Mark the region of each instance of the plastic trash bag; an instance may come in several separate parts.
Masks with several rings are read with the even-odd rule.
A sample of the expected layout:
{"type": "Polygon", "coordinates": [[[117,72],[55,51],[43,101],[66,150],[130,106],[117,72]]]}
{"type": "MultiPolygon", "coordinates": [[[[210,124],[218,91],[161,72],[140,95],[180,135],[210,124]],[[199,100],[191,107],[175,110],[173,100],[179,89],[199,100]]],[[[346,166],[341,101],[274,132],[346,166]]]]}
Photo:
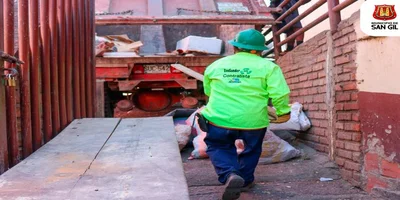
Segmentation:
{"type": "Polygon", "coordinates": [[[207,135],[207,133],[202,131],[199,126],[197,121],[198,121],[196,116],[194,115],[198,112],[200,112],[206,107],[204,106],[203,106],[191,114],[187,120],[186,119],[186,124],[190,126],[194,125],[193,126],[193,128],[196,135],[195,139],[194,137],[192,144],[193,142],[194,149],[191,153],[191,157],[190,155],[189,159],[195,159],[208,158],[208,156],[206,152],[207,150],[207,146],[205,142],[204,143],[204,139],[207,135]]]}
{"type": "Polygon", "coordinates": [[[185,125],[178,125],[176,126],[175,127],[176,136],[178,143],[180,151],[181,150],[187,145],[190,139],[191,131],[191,126],[185,125]]]}
{"type": "Polygon", "coordinates": [[[297,102],[293,104],[292,103],[290,117],[289,121],[282,123],[270,123],[269,128],[271,131],[278,130],[287,130],[304,131],[308,130],[311,126],[311,122],[305,114],[302,109],[303,105],[297,102]]]}
{"type": "Polygon", "coordinates": [[[285,141],[281,139],[277,136],[271,131],[267,130],[262,146],[262,152],[259,160],[259,164],[268,164],[282,162],[301,156],[301,152],[295,148],[285,141]]]}

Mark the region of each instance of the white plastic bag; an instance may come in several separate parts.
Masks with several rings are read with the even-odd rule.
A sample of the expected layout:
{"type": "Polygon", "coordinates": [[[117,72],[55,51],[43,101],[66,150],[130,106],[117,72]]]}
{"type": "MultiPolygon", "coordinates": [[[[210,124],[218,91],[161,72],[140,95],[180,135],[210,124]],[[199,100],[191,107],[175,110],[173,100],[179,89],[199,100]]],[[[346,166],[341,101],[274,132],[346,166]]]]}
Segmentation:
{"type": "Polygon", "coordinates": [[[267,130],[262,147],[262,153],[259,160],[259,164],[268,164],[282,162],[301,156],[301,152],[295,148],[285,141],[281,139],[277,136],[271,131],[267,130]]]}
{"type": "Polygon", "coordinates": [[[204,143],[204,139],[207,135],[207,133],[202,131],[199,126],[198,123],[197,116],[196,118],[195,114],[202,111],[205,107],[205,105],[197,110],[186,120],[186,124],[190,126],[193,124],[193,128],[194,128],[197,135],[193,140],[193,142],[194,150],[193,150],[189,159],[195,159],[208,158],[208,156],[206,152],[207,150],[207,146],[205,142],[204,143]]]}
{"type": "Polygon", "coordinates": [[[303,107],[301,103],[295,102],[291,107],[290,120],[284,123],[270,123],[269,129],[272,131],[277,130],[287,130],[304,131],[308,130],[311,126],[311,123],[305,114],[302,109],[303,107]]]}
{"type": "Polygon", "coordinates": [[[178,125],[176,126],[175,127],[176,136],[178,143],[180,151],[181,150],[186,146],[189,141],[191,132],[191,126],[185,125],[178,125]]]}

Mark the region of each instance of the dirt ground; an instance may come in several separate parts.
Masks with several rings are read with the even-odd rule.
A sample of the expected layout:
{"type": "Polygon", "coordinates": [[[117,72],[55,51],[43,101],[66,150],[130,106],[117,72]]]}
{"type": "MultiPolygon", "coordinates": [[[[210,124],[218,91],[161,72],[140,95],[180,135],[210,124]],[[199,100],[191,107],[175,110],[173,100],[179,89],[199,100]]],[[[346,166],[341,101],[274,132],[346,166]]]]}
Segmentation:
{"type": "MultiPolygon", "coordinates": [[[[295,146],[305,152],[303,157],[282,163],[266,165],[259,165],[256,170],[256,186],[251,190],[241,194],[240,200],[271,200],[275,199],[306,200],[362,200],[382,199],[382,198],[371,196],[360,189],[352,186],[347,182],[341,178],[339,170],[335,164],[329,161],[327,155],[317,152],[309,147],[300,143],[295,146]],[[334,179],[333,181],[323,182],[319,181],[321,177],[330,178],[334,179]]],[[[217,177],[209,159],[195,160],[189,160],[187,159],[192,149],[183,149],[182,156],[185,172],[187,178],[191,200],[216,200],[221,198],[223,186],[217,181],[217,177]]]]}

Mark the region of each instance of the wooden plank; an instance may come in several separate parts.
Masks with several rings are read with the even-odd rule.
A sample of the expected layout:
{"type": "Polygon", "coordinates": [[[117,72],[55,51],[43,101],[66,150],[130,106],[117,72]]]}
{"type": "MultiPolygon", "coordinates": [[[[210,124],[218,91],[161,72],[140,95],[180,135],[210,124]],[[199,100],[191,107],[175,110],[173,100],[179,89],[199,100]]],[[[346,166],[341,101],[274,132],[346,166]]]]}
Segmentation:
{"type": "Polygon", "coordinates": [[[147,118],[123,119],[98,156],[91,166],[90,170],[84,175],[71,192],[69,198],[74,199],[143,199],[150,200],[152,199],[173,200],[177,199],[182,200],[189,199],[188,188],[177,143],[172,117],[162,117],[158,118],[147,118]]]}
{"type": "Polygon", "coordinates": [[[80,178],[88,169],[90,165],[121,119],[111,118],[109,119],[83,119],[74,121],[63,131],[56,137],[44,146],[27,158],[1,176],[0,177],[0,200],[21,199],[65,199],[70,191],[80,178]]]}
{"type": "Polygon", "coordinates": [[[181,71],[186,74],[195,78],[198,80],[203,81],[204,77],[203,75],[191,69],[180,64],[172,64],[171,66],[181,71]]]}

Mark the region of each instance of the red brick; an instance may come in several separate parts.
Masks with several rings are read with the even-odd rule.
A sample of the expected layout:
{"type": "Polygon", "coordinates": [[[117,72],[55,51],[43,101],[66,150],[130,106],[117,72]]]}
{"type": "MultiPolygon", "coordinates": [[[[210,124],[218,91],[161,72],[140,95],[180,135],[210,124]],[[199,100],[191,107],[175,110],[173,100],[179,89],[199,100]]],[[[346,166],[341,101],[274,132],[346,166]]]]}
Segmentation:
{"type": "Polygon", "coordinates": [[[312,86],[316,86],[325,85],[326,81],[325,79],[316,79],[318,80],[314,80],[312,83],[312,86]]]}
{"type": "Polygon", "coordinates": [[[326,93],[326,86],[320,86],[322,87],[318,87],[318,92],[321,93],[326,93]]]}
{"type": "Polygon", "coordinates": [[[345,123],[344,126],[344,130],[353,131],[360,131],[361,127],[360,123],[355,123],[351,122],[349,123],[345,123]]]}
{"type": "Polygon", "coordinates": [[[360,142],[362,138],[362,134],[359,132],[355,133],[352,133],[352,141],[359,142],[360,142]]]}
{"type": "MultiPolygon", "coordinates": [[[[349,170],[343,168],[341,169],[340,170],[342,177],[344,180],[348,180],[352,179],[352,172],[353,171],[349,170]]],[[[346,165],[346,162],[345,163],[346,165]]]]}
{"type": "Polygon", "coordinates": [[[318,54],[322,53],[322,48],[317,48],[310,53],[314,56],[320,55],[318,54]]]}
{"type": "Polygon", "coordinates": [[[359,118],[359,113],[353,113],[352,116],[352,121],[360,122],[358,121],[360,121],[359,118]]]}
{"type": "Polygon", "coordinates": [[[342,74],[337,77],[336,81],[337,83],[349,81],[351,80],[351,74],[349,73],[345,73],[347,74],[342,74]]]}
{"type": "Polygon", "coordinates": [[[347,140],[351,140],[352,138],[352,134],[348,132],[342,131],[338,131],[337,137],[339,138],[337,139],[347,140]]]}
{"type": "Polygon", "coordinates": [[[351,100],[351,96],[350,93],[344,93],[336,95],[336,100],[339,102],[347,101],[351,100]]]}
{"type": "Polygon", "coordinates": [[[318,41],[318,46],[322,46],[322,45],[326,44],[326,38],[322,39],[318,41]]]}
{"type": "Polygon", "coordinates": [[[308,108],[308,110],[313,111],[320,109],[319,108],[318,104],[310,104],[308,108]]]}
{"type": "Polygon", "coordinates": [[[322,78],[326,77],[326,73],[323,71],[322,71],[318,73],[318,78],[322,78]]]}
{"type": "Polygon", "coordinates": [[[294,77],[290,80],[292,80],[292,83],[296,83],[300,82],[299,79],[299,77],[294,77]]]}
{"type": "Polygon", "coordinates": [[[360,171],[361,169],[361,165],[358,163],[352,161],[346,160],[345,163],[345,168],[348,169],[356,171],[360,171]]]}
{"type": "Polygon", "coordinates": [[[337,123],[336,124],[336,128],[342,130],[344,130],[344,123],[340,122],[339,122],[337,123]]]}
{"type": "MultiPolygon", "coordinates": [[[[353,172],[353,179],[357,181],[361,181],[362,176],[361,173],[355,172],[353,172]]],[[[359,185],[361,184],[356,184],[359,185]]]]}
{"type": "Polygon", "coordinates": [[[351,90],[356,90],[357,89],[357,85],[356,82],[353,82],[345,84],[342,86],[342,90],[348,91],[351,90]]]}
{"type": "Polygon", "coordinates": [[[298,96],[299,96],[299,91],[295,90],[297,91],[291,91],[290,95],[291,97],[298,96]]]}
{"type": "Polygon", "coordinates": [[[328,126],[328,122],[325,120],[321,121],[320,120],[319,126],[323,128],[327,128],[328,126]]]}
{"type": "Polygon", "coordinates": [[[350,56],[349,56],[343,55],[345,56],[342,56],[335,58],[335,65],[339,65],[347,63],[349,63],[351,60],[350,56]]]}
{"type": "Polygon", "coordinates": [[[337,119],[340,121],[346,120],[344,121],[350,121],[352,116],[352,114],[350,113],[338,113],[337,115],[337,119]]]}
{"type": "Polygon", "coordinates": [[[343,89],[344,88],[340,85],[338,84],[336,85],[335,86],[335,91],[342,91],[343,89]]]}
{"type": "Polygon", "coordinates": [[[299,80],[300,82],[308,80],[308,75],[303,75],[299,77],[299,80]]]}
{"type": "Polygon", "coordinates": [[[378,187],[386,188],[388,187],[388,183],[376,176],[372,174],[368,174],[367,177],[368,177],[367,180],[366,191],[370,193],[371,192],[373,188],[378,187]]]}
{"type": "Polygon", "coordinates": [[[382,170],[382,175],[387,177],[399,179],[400,177],[400,167],[398,163],[389,162],[385,160],[382,160],[382,166],[381,164],[382,170]]]}
{"type": "Polygon", "coordinates": [[[320,95],[315,95],[313,99],[314,99],[314,102],[321,103],[325,102],[325,95],[323,94],[318,94],[320,95]]]}
{"type": "Polygon", "coordinates": [[[334,51],[334,57],[336,57],[340,55],[342,55],[342,48],[336,48],[334,51]]]}
{"type": "Polygon", "coordinates": [[[349,38],[349,41],[355,41],[357,38],[357,36],[355,32],[354,32],[350,34],[348,38],[349,38]]]}
{"type": "Polygon", "coordinates": [[[316,63],[321,62],[326,60],[326,55],[325,54],[321,54],[317,56],[315,62],[318,62],[316,63]]]}
{"type": "Polygon", "coordinates": [[[355,162],[360,163],[361,163],[361,153],[359,152],[353,152],[352,160],[355,162]]]}
{"type": "Polygon", "coordinates": [[[310,80],[314,80],[318,78],[318,72],[315,72],[310,74],[309,73],[308,78],[310,80]]]}
{"type": "Polygon", "coordinates": [[[340,31],[335,32],[332,36],[333,40],[335,40],[341,37],[342,36],[342,32],[340,31]]]}
{"type": "Polygon", "coordinates": [[[344,149],[344,142],[339,140],[336,141],[336,146],[337,148],[341,148],[344,149]]]}
{"type": "Polygon", "coordinates": [[[313,86],[313,82],[309,81],[307,81],[303,83],[302,86],[304,88],[312,87],[313,86]]]}
{"type": "Polygon", "coordinates": [[[315,135],[307,134],[305,137],[305,139],[311,141],[315,142],[319,142],[319,138],[321,137],[315,135]]]}
{"type": "Polygon", "coordinates": [[[351,159],[352,159],[352,152],[350,151],[339,149],[337,149],[337,155],[344,158],[351,159]]]}
{"type": "Polygon", "coordinates": [[[311,96],[308,96],[304,97],[304,103],[313,103],[313,97],[311,96]]]}
{"type": "Polygon", "coordinates": [[[312,72],[312,67],[311,66],[307,66],[302,69],[302,74],[303,74],[307,73],[312,72]]]}
{"type": "Polygon", "coordinates": [[[346,141],[344,147],[345,145],[345,149],[354,151],[359,152],[360,150],[360,148],[361,144],[359,143],[352,142],[346,141]]]}
{"type": "Polygon", "coordinates": [[[329,143],[326,137],[320,137],[320,143],[323,144],[329,144],[329,143]]]}
{"type": "Polygon", "coordinates": [[[337,165],[342,166],[344,166],[345,162],[345,159],[344,159],[340,157],[335,157],[335,161],[337,165]]]}
{"type": "Polygon", "coordinates": [[[319,104],[319,110],[324,111],[328,110],[327,109],[327,105],[325,104],[319,104]]]}
{"type": "Polygon", "coordinates": [[[310,88],[309,89],[309,94],[317,94],[318,92],[318,88],[314,87],[310,88]]]}
{"type": "Polygon", "coordinates": [[[318,71],[324,69],[324,65],[325,67],[324,63],[317,63],[319,64],[314,64],[312,67],[312,71],[318,71]]]}
{"type": "Polygon", "coordinates": [[[352,93],[351,94],[351,100],[356,101],[358,100],[358,93],[354,92],[352,93]]]}
{"type": "Polygon", "coordinates": [[[344,110],[348,111],[351,110],[358,110],[359,108],[359,107],[358,103],[344,103],[344,110]]]}
{"type": "Polygon", "coordinates": [[[342,46],[348,43],[349,41],[349,37],[345,36],[340,38],[339,38],[334,41],[334,45],[335,47],[342,46]]]}
{"type": "Polygon", "coordinates": [[[305,96],[309,94],[309,90],[307,89],[301,89],[299,93],[300,95],[305,96]]]}
{"type": "Polygon", "coordinates": [[[325,129],[321,128],[314,127],[312,130],[312,132],[316,135],[321,136],[325,136],[325,129]]]}
{"type": "Polygon", "coordinates": [[[341,35],[345,35],[349,33],[354,32],[354,27],[350,26],[350,27],[343,28],[340,32],[343,34],[341,35]]]}

